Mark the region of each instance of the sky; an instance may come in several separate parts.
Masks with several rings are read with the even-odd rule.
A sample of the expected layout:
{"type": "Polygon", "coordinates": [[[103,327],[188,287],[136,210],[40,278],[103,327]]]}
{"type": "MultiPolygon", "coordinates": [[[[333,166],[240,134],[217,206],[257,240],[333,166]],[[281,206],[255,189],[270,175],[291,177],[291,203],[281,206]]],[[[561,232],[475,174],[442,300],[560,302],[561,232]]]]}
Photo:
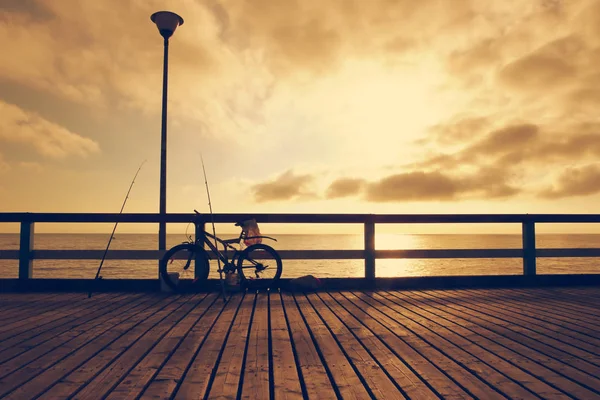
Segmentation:
{"type": "Polygon", "coordinates": [[[598,213],[600,200],[600,0],[369,0],[290,1],[254,0],[102,0],[0,0],[0,8],[0,178],[0,212],[118,212],[137,169],[145,160],[127,201],[124,212],[158,213],[163,41],[149,15],[158,10],[176,11],[185,21],[170,39],[168,117],[167,212],[209,211],[200,156],[204,158],[214,213],[598,213]]]}

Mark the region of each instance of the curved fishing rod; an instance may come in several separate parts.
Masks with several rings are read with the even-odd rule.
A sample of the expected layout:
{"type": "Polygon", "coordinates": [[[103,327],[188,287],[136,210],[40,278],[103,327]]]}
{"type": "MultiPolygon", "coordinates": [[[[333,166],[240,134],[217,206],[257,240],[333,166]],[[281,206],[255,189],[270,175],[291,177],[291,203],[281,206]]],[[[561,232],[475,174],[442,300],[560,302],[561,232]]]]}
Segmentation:
{"type": "MultiPolygon", "coordinates": [[[[215,242],[215,248],[218,248],[218,243],[216,237],[216,233],[214,221],[214,217],[212,209],[212,205],[207,178],[205,167],[203,160],[202,154],[200,154],[201,162],[203,170],[204,180],[205,178],[205,184],[207,192],[208,204],[211,217],[211,222],[214,240],[215,242]]],[[[219,257],[216,257],[218,265],[219,279],[222,291],[223,297],[223,301],[226,301],[226,295],[225,286],[223,281],[221,263],[219,257]]]]}
{"type": "MultiPolygon", "coordinates": [[[[100,274],[103,263],[105,259],[111,243],[118,225],[118,222],[116,222],[103,255],[100,264],[93,282],[96,282],[96,280],[101,279],[100,274]]],[[[140,165],[136,173],[135,174],[127,192],[123,203],[121,208],[119,214],[122,214],[124,208],[132,188],[139,173],[146,160],[144,160],[140,165]]],[[[87,297],[90,298],[92,294],[92,289],[91,287],[87,297]]]]}

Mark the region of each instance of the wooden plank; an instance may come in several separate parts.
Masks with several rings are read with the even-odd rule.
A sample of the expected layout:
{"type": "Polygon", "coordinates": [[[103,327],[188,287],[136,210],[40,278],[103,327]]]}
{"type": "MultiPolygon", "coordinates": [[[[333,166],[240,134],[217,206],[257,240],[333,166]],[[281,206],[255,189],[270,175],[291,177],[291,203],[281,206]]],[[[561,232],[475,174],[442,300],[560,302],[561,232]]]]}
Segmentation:
{"type": "Polygon", "coordinates": [[[8,321],[16,315],[20,316],[36,311],[44,305],[54,301],[60,296],[64,296],[64,294],[54,293],[37,293],[33,294],[19,293],[0,293],[0,321],[8,321]]]}
{"type": "Polygon", "coordinates": [[[600,288],[471,289],[350,293],[325,292],[298,296],[277,293],[248,295],[242,308],[243,294],[237,294],[225,306],[219,299],[209,307],[204,301],[196,307],[190,302],[194,295],[170,296],[151,294],[100,294],[89,303],[78,294],[39,295],[0,294],[0,311],[6,310],[4,322],[17,325],[6,340],[0,341],[0,397],[13,398],[119,398],[219,397],[234,398],[385,398],[403,394],[408,398],[491,398],[482,388],[474,389],[468,377],[511,398],[600,398],[600,350],[596,316],[588,318],[600,301],[600,288]],[[40,311],[46,298],[61,306],[40,311]],[[351,390],[333,385],[345,379],[351,390]],[[18,315],[29,307],[37,314],[18,315]],[[339,365],[346,374],[340,379],[339,365]]]}
{"type": "Polygon", "coordinates": [[[520,313],[524,313],[535,317],[545,321],[560,321],[565,323],[572,327],[574,331],[581,332],[596,336],[596,332],[600,329],[600,321],[596,318],[590,318],[589,314],[584,314],[579,312],[566,309],[563,304],[551,303],[544,298],[532,298],[527,296],[523,296],[521,291],[507,291],[512,296],[504,296],[493,304],[499,306],[505,304],[520,313]]]}
{"type": "MultiPolygon", "coordinates": [[[[249,300],[252,296],[246,298],[243,294],[237,293],[230,298],[223,312],[216,323],[208,334],[191,360],[190,364],[183,368],[187,368],[183,376],[181,384],[177,389],[175,396],[178,399],[201,398],[205,396],[209,387],[210,381],[219,366],[219,359],[227,342],[228,335],[235,321],[238,312],[243,300],[249,300]]],[[[144,394],[142,398],[148,398],[158,394],[154,391],[150,391],[152,384],[149,389],[144,394]]],[[[159,396],[164,394],[158,393],[159,396]]]]}
{"type": "MultiPolygon", "coordinates": [[[[6,351],[9,357],[0,365],[0,378],[3,378],[15,372],[24,367],[31,368],[31,363],[38,362],[42,358],[49,360],[56,356],[55,350],[59,353],[64,348],[70,345],[71,342],[80,340],[85,337],[86,333],[95,329],[102,324],[110,321],[114,316],[116,312],[122,311],[127,312],[133,307],[138,306],[138,303],[129,304],[129,302],[125,302],[117,305],[123,309],[116,308],[112,310],[107,314],[78,330],[68,330],[59,335],[54,336],[48,340],[44,341],[38,343],[34,341],[34,346],[30,346],[27,342],[16,345],[13,352],[6,351]]],[[[139,299],[142,303],[150,301],[147,297],[139,299]]]]}
{"type": "Polygon", "coordinates": [[[504,296],[499,300],[500,304],[505,303],[509,305],[517,305],[521,309],[534,311],[542,316],[549,316],[554,319],[558,319],[567,321],[571,324],[576,324],[587,328],[594,331],[600,330],[600,318],[597,314],[598,305],[591,305],[581,308],[571,309],[567,306],[569,302],[560,298],[558,302],[554,301],[560,294],[556,292],[554,297],[550,298],[543,296],[531,297],[528,295],[524,295],[521,291],[509,290],[508,294],[513,296],[504,296]]]}
{"type": "Polygon", "coordinates": [[[402,393],[401,389],[389,375],[378,360],[376,360],[368,350],[356,336],[332,312],[326,304],[321,301],[320,297],[315,294],[309,294],[307,297],[308,301],[325,324],[338,345],[342,350],[345,356],[353,366],[355,370],[362,378],[362,384],[368,387],[371,395],[376,398],[403,399],[407,398],[402,393]]]}
{"type": "MultiPolygon", "coordinates": [[[[529,347],[524,345],[518,341],[506,337],[495,329],[495,324],[472,313],[462,310],[456,305],[446,300],[438,302],[445,311],[461,318],[469,324],[470,328],[503,347],[510,357],[512,361],[538,378],[543,380],[558,389],[582,398],[595,398],[594,392],[579,384],[575,378],[567,375],[564,366],[558,361],[544,355],[529,347]],[[510,353],[516,353],[522,357],[513,358],[510,353]]],[[[411,292],[417,299],[421,296],[429,296],[428,292],[411,292]]]]}
{"type": "MultiPolygon", "coordinates": [[[[557,302],[553,301],[560,295],[554,292],[554,297],[549,298],[544,295],[540,295],[539,289],[533,289],[529,290],[530,293],[519,290],[504,289],[501,291],[484,291],[482,289],[465,291],[464,294],[471,294],[471,301],[484,302],[498,306],[504,306],[509,305],[509,308],[516,309],[522,312],[527,311],[535,312],[538,317],[550,316],[553,319],[558,319],[567,321],[578,325],[585,326],[589,329],[596,331],[600,328],[600,319],[595,314],[585,313],[581,309],[575,310],[569,309],[567,305],[568,301],[561,299],[557,302]]],[[[449,296],[456,295],[457,292],[448,293],[449,296]]],[[[595,310],[592,308],[587,308],[588,311],[595,310]]]]}
{"type": "MultiPolygon", "coordinates": [[[[441,343],[432,335],[424,335],[419,333],[415,328],[413,321],[390,308],[381,302],[374,299],[366,293],[359,293],[354,292],[354,296],[371,307],[376,308],[387,317],[389,322],[395,326],[399,326],[408,333],[403,339],[414,348],[419,350],[424,356],[431,360],[435,360],[436,363],[444,368],[445,372],[450,376],[467,391],[476,397],[490,399],[497,399],[506,398],[503,394],[498,392],[498,389],[488,383],[484,376],[477,372],[485,368],[481,363],[471,362],[472,365],[467,366],[453,354],[444,348],[444,344],[450,346],[449,342],[441,343]]],[[[493,373],[487,369],[486,374],[493,373]]]]}
{"type": "MultiPolygon", "coordinates": [[[[408,319],[416,321],[429,331],[416,328],[425,335],[432,335],[439,336],[450,343],[446,351],[451,347],[457,349],[453,353],[458,360],[469,367],[478,366],[476,373],[480,375],[492,385],[498,388],[510,398],[527,398],[537,393],[544,393],[545,398],[561,398],[565,395],[519,368],[516,364],[511,364],[497,354],[490,351],[488,347],[484,347],[479,345],[470,338],[474,333],[449,320],[443,318],[430,309],[426,309],[417,302],[397,292],[388,293],[378,292],[375,298],[380,296],[390,302],[396,304],[393,308],[408,319]]],[[[438,345],[444,345],[442,340],[438,345]]]]}
{"type": "Polygon", "coordinates": [[[75,307],[77,303],[75,295],[62,297],[57,301],[49,301],[32,313],[18,314],[14,317],[0,325],[0,339],[7,338],[21,333],[27,331],[29,324],[41,323],[49,321],[62,316],[66,313],[68,313],[70,307],[75,307]]]}
{"type": "Polygon", "coordinates": [[[49,398],[62,398],[75,395],[79,398],[104,397],[116,387],[123,377],[127,375],[179,322],[188,316],[196,307],[198,311],[204,310],[200,303],[207,295],[185,295],[181,306],[175,309],[140,334],[132,330],[105,348],[93,358],[63,378],[48,391],[43,394],[49,398]]]}
{"type": "Polygon", "coordinates": [[[398,385],[397,390],[401,392],[408,398],[434,398],[441,396],[437,393],[428,386],[426,381],[414,371],[384,342],[370,329],[359,319],[352,314],[337,301],[330,292],[317,295],[357,338],[372,355],[389,375],[394,382],[398,385]]]}
{"type": "Polygon", "coordinates": [[[367,307],[355,296],[351,293],[332,293],[335,300],[372,332],[379,339],[416,375],[423,381],[428,383],[428,387],[442,398],[456,399],[461,398],[473,398],[464,389],[455,382],[453,378],[447,375],[443,369],[431,360],[426,358],[416,349],[407,344],[403,339],[409,333],[399,326],[395,326],[391,320],[377,309],[367,307]]]}
{"type": "Polygon", "coordinates": [[[270,369],[269,353],[270,349],[269,338],[269,308],[268,297],[269,295],[267,291],[257,293],[257,298],[249,336],[244,370],[241,397],[248,399],[266,399],[270,397],[270,369]]]}
{"type": "Polygon", "coordinates": [[[303,377],[304,391],[309,398],[322,399],[332,399],[338,397],[333,385],[336,384],[330,380],[328,373],[327,366],[322,363],[307,327],[302,318],[292,295],[287,293],[281,293],[284,314],[289,325],[290,333],[296,353],[299,366],[303,377]]]}
{"type": "Polygon", "coordinates": [[[565,393],[558,390],[541,379],[535,377],[527,370],[520,368],[520,366],[512,361],[520,356],[511,352],[472,329],[471,323],[446,312],[443,306],[437,308],[432,305],[412,299],[408,293],[397,291],[391,293],[414,306],[413,311],[421,314],[463,338],[454,341],[465,350],[480,357],[513,380],[544,398],[563,398],[565,393]]]}
{"type": "Polygon", "coordinates": [[[295,299],[315,344],[320,350],[324,361],[330,368],[331,375],[340,393],[343,398],[350,398],[363,399],[372,397],[357,374],[353,369],[350,361],[344,354],[318,315],[308,301],[304,295],[296,295],[295,299]]]}
{"type": "Polygon", "coordinates": [[[214,376],[214,380],[208,389],[206,395],[212,398],[236,398],[244,371],[244,364],[247,346],[249,328],[252,321],[253,311],[257,295],[248,293],[244,298],[229,332],[226,343],[222,350],[221,357],[214,376]]]}
{"type": "Polygon", "coordinates": [[[572,287],[542,287],[529,290],[521,290],[522,288],[512,288],[526,295],[538,297],[542,296],[552,301],[559,301],[566,304],[567,306],[576,308],[580,307],[584,308],[595,307],[600,304],[600,293],[597,287],[584,287],[577,291],[578,288],[572,287]]]}
{"type": "Polygon", "coordinates": [[[483,301],[475,303],[471,301],[467,303],[480,310],[484,310],[505,320],[510,321],[517,326],[528,328],[535,332],[551,338],[562,343],[566,343],[577,348],[596,355],[600,355],[600,339],[593,336],[593,331],[589,330],[589,334],[583,334],[574,328],[573,324],[569,321],[559,317],[555,314],[546,314],[541,310],[535,309],[526,303],[512,302],[506,298],[503,303],[483,301]]]}
{"type": "Polygon", "coordinates": [[[570,286],[565,287],[555,287],[553,288],[556,292],[561,293],[561,297],[564,297],[565,295],[569,295],[569,297],[579,299],[586,299],[589,303],[598,305],[600,302],[600,292],[597,287],[591,286],[576,287],[570,286]]]}
{"type": "Polygon", "coordinates": [[[553,306],[561,308],[555,310],[556,312],[566,314],[575,317],[581,317],[582,320],[591,321],[596,325],[600,324],[600,318],[595,311],[598,304],[589,300],[589,296],[577,296],[579,297],[559,295],[559,292],[553,288],[538,288],[526,290],[516,288],[511,290],[506,290],[506,292],[512,293],[518,293],[520,299],[529,299],[532,303],[536,303],[545,307],[553,306]]]}
{"type": "Polygon", "coordinates": [[[81,309],[65,318],[61,318],[51,322],[32,327],[26,332],[1,341],[0,348],[0,364],[5,362],[37,346],[44,346],[46,352],[52,348],[53,343],[60,343],[58,338],[65,337],[71,337],[71,332],[85,327],[86,323],[93,323],[94,320],[112,312],[117,308],[122,307],[142,299],[142,295],[130,294],[117,296],[103,301],[95,303],[91,306],[81,309]]]}
{"type": "Polygon", "coordinates": [[[298,369],[294,355],[291,338],[283,308],[281,296],[279,292],[271,292],[269,297],[270,321],[270,328],[272,344],[272,371],[272,383],[275,399],[299,399],[303,398],[298,369]]]}
{"type": "Polygon", "coordinates": [[[195,383],[201,385],[208,381],[212,366],[216,362],[223,339],[241,301],[241,296],[237,295],[223,304],[222,298],[218,299],[208,311],[204,318],[194,325],[191,331],[184,339],[180,346],[173,352],[171,356],[151,379],[142,392],[141,398],[171,398],[176,392],[184,381],[197,379],[195,383]],[[210,366],[204,371],[199,366],[200,372],[193,371],[200,362],[210,366]],[[196,366],[192,365],[195,359],[199,360],[196,366]],[[201,381],[204,377],[206,381],[201,381]],[[202,372],[206,372],[204,376],[202,372]]]}
{"type": "Polygon", "coordinates": [[[32,362],[23,366],[26,367],[0,379],[0,395],[11,392],[11,397],[20,398],[28,398],[33,397],[32,392],[39,393],[69,372],[88,360],[105,347],[133,328],[137,327],[157,316],[161,312],[169,311],[171,305],[176,299],[168,299],[163,296],[147,296],[147,301],[135,309],[133,313],[129,312],[118,316],[113,316],[106,324],[97,324],[91,329],[77,336],[32,362]]]}
{"type": "Polygon", "coordinates": [[[218,297],[218,293],[211,293],[182,320],[172,329],[168,333],[140,362],[138,362],[132,370],[122,375],[119,384],[106,397],[106,399],[114,399],[137,398],[158,372],[163,367],[173,354],[182,344],[202,318],[210,318],[209,310],[217,308],[214,304],[218,297]]]}
{"type": "MultiPolygon", "coordinates": [[[[86,305],[79,302],[70,302],[71,307],[70,312],[66,312],[63,317],[58,317],[54,319],[50,318],[45,319],[42,314],[38,314],[38,320],[34,319],[27,324],[22,328],[20,328],[13,332],[9,331],[0,334],[0,348],[6,348],[11,345],[6,343],[17,343],[33,336],[32,330],[36,330],[38,333],[51,328],[62,324],[74,315],[77,315],[86,305]]],[[[104,296],[104,300],[101,300],[94,305],[101,305],[112,296],[104,296]]],[[[14,321],[7,320],[0,322],[0,324],[6,324],[14,321]]],[[[49,313],[58,313],[57,307],[49,313]]],[[[117,294],[113,294],[112,297],[118,296],[117,294]]],[[[66,308],[70,308],[67,304],[66,308]]]]}
{"type": "MultiPolygon", "coordinates": [[[[590,361],[590,353],[564,342],[561,342],[551,337],[541,334],[534,330],[528,327],[516,324],[511,317],[505,318],[495,313],[491,313],[487,312],[480,307],[471,306],[468,302],[462,302],[460,307],[485,320],[491,322],[493,327],[499,332],[505,336],[511,338],[534,349],[547,356],[562,360],[565,363],[581,371],[598,368],[599,366],[590,361]]],[[[439,296],[441,292],[435,291],[430,292],[439,296]]]]}
{"type": "Polygon", "coordinates": [[[79,299],[81,295],[76,293],[49,293],[45,294],[39,293],[0,293],[0,308],[3,312],[0,318],[1,321],[5,321],[12,320],[12,322],[29,317],[35,314],[40,314],[55,307],[60,304],[69,304],[69,300],[75,299],[79,299]]]}

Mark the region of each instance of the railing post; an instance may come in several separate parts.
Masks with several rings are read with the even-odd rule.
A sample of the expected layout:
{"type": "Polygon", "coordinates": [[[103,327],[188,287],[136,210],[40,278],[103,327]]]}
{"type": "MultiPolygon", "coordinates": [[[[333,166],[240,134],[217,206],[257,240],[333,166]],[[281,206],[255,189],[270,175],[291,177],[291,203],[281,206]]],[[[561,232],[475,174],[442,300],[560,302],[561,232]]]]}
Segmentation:
{"type": "Polygon", "coordinates": [[[364,239],[365,261],[365,278],[372,280],[374,280],[376,275],[375,272],[375,225],[373,221],[369,221],[364,223],[364,239]]]}
{"type": "Polygon", "coordinates": [[[535,232],[535,225],[533,221],[527,221],[522,224],[523,257],[523,274],[527,276],[531,276],[536,275],[536,255],[535,232]]]}
{"type": "Polygon", "coordinates": [[[34,222],[26,221],[22,221],[20,231],[19,267],[19,280],[22,281],[32,278],[33,266],[33,259],[31,256],[34,244],[34,222]]]}
{"type": "MultiPolygon", "coordinates": [[[[205,231],[205,222],[195,221],[195,233],[196,243],[201,243],[204,247],[205,231]]],[[[196,258],[194,268],[194,276],[196,279],[203,278],[202,271],[196,266],[200,265],[204,265],[204,260],[201,260],[200,257],[204,257],[204,255],[196,252],[196,258]]]]}

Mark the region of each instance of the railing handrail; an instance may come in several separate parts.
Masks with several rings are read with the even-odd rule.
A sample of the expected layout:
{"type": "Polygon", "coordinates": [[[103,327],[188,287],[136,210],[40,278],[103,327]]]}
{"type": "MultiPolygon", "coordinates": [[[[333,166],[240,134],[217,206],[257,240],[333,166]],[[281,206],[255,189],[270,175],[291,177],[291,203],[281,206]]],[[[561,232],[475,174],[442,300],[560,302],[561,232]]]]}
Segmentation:
{"type": "MultiPolygon", "coordinates": [[[[19,280],[31,279],[34,258],[46,259],[58,256],[68,257],[77,254],[83,257],[92,256],[96,251],[82,250],[75,250],[66,253],[54,250],[34,251],[34,223],[133,223],[196,223],[196,236],[203,235],[205,223],[211,220],[217,223],[230,223],[254,217],[260,223],[346,223],[364,224],[364,248],[360,250],[335,250],[324,253],[316,250],[281,251],[283,256],[287,255],[291,258],[301,258],[305,256],[339,257],[344,258],[363,258],[365,263],[365,279],[375,279],[375,262],[376,258],[445,257],[461,257],[485,258],[486,253],[494,253],[496,257],[523,257],[523,275],[536,275],[536,258],[547,256],[573,256],[578,257],[597,256],[600,249],[536,249],[535,223],[600,223],[600,214],[272,214],[250,213],[223,213],[214,215],[185,213],[162,214],[154,213],[128,213],[124,214],[106,213],[0,213],[0,223],[20,223],[20,246],[18,252],[0,249],[0,259],[19,257],[19,280]],[[409,224],[418,223],[426,224],[435,223],[518,223],[522,225],[522,249],[454,249],[418,250],[375,250],[375,225],[387,223],[409,224]]],[[[162,252],[131,250],[109,252],[108,257],[121,256],[125,259],[137,253],[144,257],[155,255],[161,256],[162,252]]]]}
{"type": "MultiPolygon", "coordinates": [[[[401,223],[521,223],[527,222],[540,223],[600,223],[600,214],[352,214],[272,213],[214,213],[214,221],[218,223],[236,222],[246,218],[255,218],[258,222],[267,223],[401,223]]],[[[128,222],[133,223],[158,223],[164,221],[172,223],[178,223],[193,222],[196,217],[193,213],[170,213],[163,215],[155,213],[28,213],[0,213],[0,223],[19,222],[68,223],[128,222]]],[[[209,222],[211,218],[209,214],[201,214],[205,222],[209,222]]]]}

